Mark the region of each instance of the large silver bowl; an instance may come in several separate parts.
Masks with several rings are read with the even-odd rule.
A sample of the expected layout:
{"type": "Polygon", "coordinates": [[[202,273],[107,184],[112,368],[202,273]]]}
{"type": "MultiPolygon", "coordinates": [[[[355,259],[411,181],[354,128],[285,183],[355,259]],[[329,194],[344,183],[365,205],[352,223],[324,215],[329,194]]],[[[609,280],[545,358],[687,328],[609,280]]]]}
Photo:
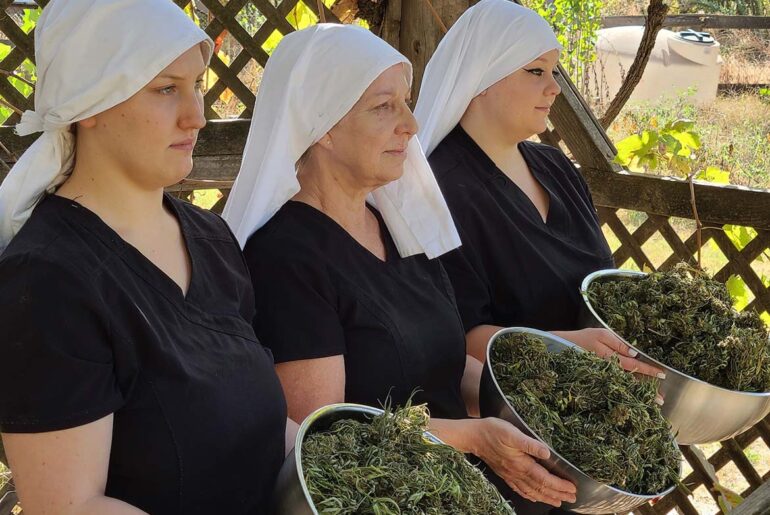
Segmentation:
{"type": "MultiPolygon", "coordinates": [[[[301,458],[302,444],[307,435],[328,429],[335,422],[342,419],[352,419],[362,421],[370,420],[374,416],[384,412],[379,409],[363,405],[348,403],[339,403],[330,405],[320,408],[308,416],[301,425],[296,436],[294,448],[285,461],[279,473],[276,484],[271,512],[276,515],[319,515],[313,503],[305,481],[301,458]]],[[[428,432],[424,432],[426,437],[432,443],[441,444],[440,440],[428,432]]]]}
{"type": "MultiPolygon", "coordinates": [[[[684,445],[699,444],[720,441],[733,437],[749,429],[770,413],[770,392],[762,393],[753,393],[730,390],[713,385],[678,371],[651,357],[638,349],[639,355],[637,359],[663,369],[667,378],[661,381],[660,390],[665,402],[662,408],[663,414],[670,422],[678,442],[684,445]]],[[[622,280],[634,280],[647,274],[628,270],[608,269],[589,274],[582,283],[581,292],[584,302],[584,308],[581,317],[581,327],[604,327],[614,332],[597,313],[592,305],[588,296],[588,290],[592,283],[622,280]]],[[[634,347],[617,333],[613,333],[630,346],[634,347]]]]}
{"type": "MultiPolygon", "coordinates": [[[[575,484],[577,491],[575,503],[563,503],[561,508],[577,513],[590,514],[625,513],[653,499],[666,495],[676,487],[672,484],[667,490],[650,495],[637,495],[599,482],[587,475],[549,446],[551,453],[549,460],[538,460],[542,465],[554,474],[575,484]]],[[[491,337],[487,349],[486,361],[482,375],[480,393],[480,409],[482,417],[498,417],[511,423],[526,435],[549,445],[538,436],[518,414],[506,398],[493,374],[490,351],[494,342],[499,336],[510,333],[527,333],[543,338],[549,352],[558,353],[570,348],[582,351],[581,348],[564,339],[549,333],[530,328],[514,327],[500,330],[491,337]]]]}

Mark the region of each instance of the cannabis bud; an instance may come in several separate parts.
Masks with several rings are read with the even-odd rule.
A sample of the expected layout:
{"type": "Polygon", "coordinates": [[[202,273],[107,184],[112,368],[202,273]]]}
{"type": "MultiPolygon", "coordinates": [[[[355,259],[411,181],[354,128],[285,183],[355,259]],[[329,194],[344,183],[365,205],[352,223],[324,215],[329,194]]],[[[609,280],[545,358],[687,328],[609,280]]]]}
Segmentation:
{"type": "Polygon", "coordinates": [[[302,446],[302,461],[307,487],[317,511],[322,514],[421,514],[514,515],[513,510],[477,468],[470,464],[463,454],[451,447],[430,442],[425,438],[429,417],[426,407],[407,405],[396,410],[386,406],[383,414],[374,416],[369,423],[347,419],[336,421],[328,430],[307,435],[302,446]]]}
{"type": "Polygon", "coordinates": [[[643,277],[593,282],[589,288],[588,295],[592,305],[601,318],[615,331],[634,346],[651,357],[683,373],[723,388],[748,392],[770,392],[770,336],[758,314],[753,311],[736,312],[726,287],[699,270],[680,262],[670,271],[651,273],[643,277]]]}
{"type": "Polygon", "coordinates": [[[596,481],[639,495],[649,495],[661,492],[677,481],[680,456],[668,424],[655,401],[658,383],[653,380],[639,380],[621,368],[617,359],[604,360],[591,353],[569,348],[558,353],[549,352],[545,343],[539,336],[525,333],[508,333],[500,336],[491,344],[490,363],[493,374],[504,395],[516,412],[537,435],[566,460],[596,481]]]}

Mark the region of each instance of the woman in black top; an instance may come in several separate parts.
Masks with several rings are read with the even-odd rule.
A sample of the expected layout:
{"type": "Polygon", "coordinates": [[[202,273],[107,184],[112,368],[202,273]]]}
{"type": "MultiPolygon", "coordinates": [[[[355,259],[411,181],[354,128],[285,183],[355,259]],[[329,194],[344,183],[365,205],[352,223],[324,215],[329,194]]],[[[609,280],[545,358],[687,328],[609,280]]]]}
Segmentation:
{"type": "MultiPolygon", "coordinates": [[[[431,414],[431,430],[450,445],[483,458],[497,472],[526,490],[540,489],[554,501],[574,499],[574,486],[548,473],[531,456],[543,457],[545,447],[500,419],[469,419],[466,404],[477,404],[478,376],[468,372],[463,329],[449,282],[439,260],[426,257],[446,250],[434,244],[454,228],[441,225],[443,201],[435,184],[426,181],[411,203],[409,182],[422,174],[434,180],[413,137],[417,128],[407,104],[411,70],[405,58],[366,30],[348,26],[323,25],[291,34],[282,41],[268,63],[252,121],[252,135],[274,124],[279,130],[303,116],[309,124],[299,123],[281,138],[298,143],[294,159],[298,160],[298,189],[247,242],[244,250],[254,283],[257,308],[254,326],[258,336],[274,352],[291,419],[300,420],[319,407],[333,402],[349,401],[378,406],[390,396],[395,405],[405,403],[413,393],[416,402],[427,403],[431,414]],[[280,94],[295,98],[295,91],[310,86],[328,97],[313,99],[275,115],[268,109],[280,103],[280,94]],[[432,202],[434,210],[421,219],[431,228],[415,239],[420,251],[404,252],[422,209],[432,202]],[[326,55],[339,56],[344,53],[345,76],[330,75],[316,59],[326,55]],[[379,209],[367,205],[366,198],[372,193],[379,209]],[[400,231],[398,220],[406,220],[410,231],[400,231]],[[294,77],[313,77],[313,82],[290,81],[294,77]],[[334,106],[341,97],[353,105],[334,106]],[[388,199],[399,209],[388,212],[388,199]],[[317,130],[317,141],[305,135],[317,130]]],[[[258,199],[271,170],[259,163],[280,163],[283,175],[295,179],[294,160],[274,161],[274,149],[265,147],[259,156],[245,157],[238,181],[253,181],[253,190],[244,190],[248,182],[235,183],[234,194],[258,199]]],[[[238,201],[225,215],[237,233],[245,216],[230,217],[238,201]]],[[[284,195],[282,187],[269,188],[276,195],[284,195]]]]}
{"type": "MultiPolygon", "coordinates": [[[[589,272],[615,266],[585,182],[570,160],[558,149],[525,140],[545,130],[549,109],[560,90],[555,78],[560,46],[548,23],[532,11],[507,0],[483,0],[465,12],[441,42],[426,69],[415,114],[421,126],[420,136],[464,244],[441,258],[453,285],[466,334],[467,353],[484,362],[489,338],[502,327],[523,326],[550,331],[604,357],[617,354],[625,368],[652,375],[660,371],[633,358],[635,353],[608,330],[579,328],[580,283],[589,272]]],[[[530,514],[546,511],[549,507],[513,497],[518,512],[530,514]]],[[[552,504],[543,494],[515,490],[528,501],[552,504]]]]}
{"type": "Polygon", "coordinates": [[[465,13],[441,43],[428,65],[415,113],[422,125],[421,137],[464,244],[460,249],[441,257],[454,286],[467,336],[469,353],[483,361],[489,336],[503,326],[525,326],[549,330],[603,356],[618,353],[624,367],[655,375],[658,371],[632,358],[633,351],[606,330],[579,328],[577,320],[581,302],[579,288],[581,280],[591,271],[614,266],[611,253],[602,233],[587,185],[571,161],[558,149],[525,140],[545,130],[550,107],[560,90],[555,78],[560,46],[547,23],[532,11],[505,0],[483,0],[465,13]],[[463,65],[471,60],[473,64],[467,71],[463,65]]]}
{"type": "MultiPolygon", "coordinates": [[[[46,131],[17,164],[0,190],[4,218],[23,225],[0,257],[0,321],[5,335],[0,346],[0,431],[25,513],[163,514],[266,513],[275,478],[284,458],[286,406],[270,353],[258,343],[251,324],[255,308],[248,272],[237,243],[221,218],[164,194],[162,189],[183,179],[192,169],[192,148],[203,125],[201,79],[213,44],[175,4],[151,0],[54,0],[44,10],[35,33],[39,74],[35,112],[24,113],[23,132],[46,131]],[[27,186],[53,177],[54,194],[44,194],[29,217],[11,203],[43,194],[27,186]],[[71,65],[80,49],[92,59],[85,68],[71,65]],[[75,149],[78,157],[72,169],[67,164],[75,149]]],[[[2,230],[3,247],[10,233],[2,230]]]]}

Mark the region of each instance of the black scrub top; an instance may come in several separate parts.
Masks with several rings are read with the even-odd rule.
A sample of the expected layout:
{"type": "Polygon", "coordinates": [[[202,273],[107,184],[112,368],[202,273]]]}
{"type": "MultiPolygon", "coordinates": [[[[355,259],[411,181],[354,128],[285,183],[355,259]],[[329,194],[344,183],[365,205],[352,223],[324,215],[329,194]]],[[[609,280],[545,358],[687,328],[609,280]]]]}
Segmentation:
{"type": "Polygon", "coordinates": [[[466,331],[482,324],[531,327],[543,330],[578,330],[578,316],[582,302],[579,292],[580,283],[589,272],[614,266],[610,250],[603,235],[588,187],[577,169],[559,149],[525,140],[518,146],[531,172],[550,197],[549,211],[545,223],[533,203],[519,187],[505,175],[458,124],[430,155],[429,161],[448,204],[463,243],[461,247],[441,257],[452,282],[466,331]]]}
{"type": "Polygon", "coordinates": [[[193,268],[187,295],[146,257],[122,239],[94,213],[67,198],[52,195],[44,198],[0,258],[0,325],[4,333],[0,343],[0,431],[11,433],[35,433],[75,427],[115,414],[105,495],[122,500],[152,514],[266,513],[274,481],[284,457],[286,406],[270,353],[260,345],[250,324],[255,308],[248,271],[237,244],[221,217],[167,196],[163,203],[179,220],[193,268]]]}
{"type": "Polygon", "coordinates": [[[379,407],[389,395],[395,405],[402,405],[417,388],[414,403],[427,403],[433,417],[461,418],[467,415],[459,390],[465,364],[464,333],[448,278],[438,260],[429,260],[422,254],[406,258],[400,257],[385,225],[376,210],[386,250],[386,261],[382,261],[360,244],[334,220],[308,204],[289,200],[269,222],[249,239],[244,251],[253,281],[257,308],[254,328],[261,341],[271,349],[277,363],[291,361],[345,355],[345,401],[379,407]]]}

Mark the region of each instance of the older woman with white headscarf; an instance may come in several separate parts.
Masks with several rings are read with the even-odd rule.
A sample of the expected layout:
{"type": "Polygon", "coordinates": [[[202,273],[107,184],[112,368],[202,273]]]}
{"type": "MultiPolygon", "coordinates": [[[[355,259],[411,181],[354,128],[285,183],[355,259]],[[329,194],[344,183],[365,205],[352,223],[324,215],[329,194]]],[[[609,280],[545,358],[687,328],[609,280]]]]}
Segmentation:
{"type": "Polygon", "coordinates": [[[273,350],[291,418],[300,420],[322,405],[345,401],[378,406],[389,397],[395,405],[404,404],[414,392],[414,402],[427,403],[432,417],[431,428],[439,437],[463,451],[476,454],[509,481],[527,491],[540,490],[555,502],[574,499],[574,486],[548,473],[533,457],[547,457],[547,448],[500,419],[469,419],[466,404],[478,403],[478,376],[466,371],[474,362],[466,358],[464,333],[449,282],[438,257],[460,244],[445,203],[415,135],[417,127],[408,105],[412,70],[408,60],[370,32],[355,26],[323,24],[285,36],[268,62],[258,96],[242,167],[223,214],[243,243],[255,290],[257,310],[254,326],[259,338],[273,350]]]}
{"type": "Polygon", "coordinates": [[[250,323],[254,308],[251,286],[238,243],[219,217],[163,194],[163,188],[182,180],[192,169],[192,149],[204,124],[201,83],[214,44],[171,0],[52,0],[43,11],[36,29],[36,110],[24,113],[18,133],[44,132],[16,164],[0,188],[0,306],[0,321],[5,335],[0,346],[0,431],[25,513],[172,514],[263,513],[284,456],[286,407],[270,354],[258,343],[250,323]]]}
{"type": "MultiPolygon", "coordinates": [[[[525,140],[545,130],[548,113],[560,89],[555,79],[561,46],[549,25],[540,15],[508,0],[483,0],[465,12],[446,34],[426,68],[415,113],[421,128],[419,134],[462,239],[463,246],[441,258],[453,284],[466,334],[468,353],[483,362],[488,340],[500,327],[524,326],[548,330],[602,356],[619,355],[623,367],[655,376],[660,371],[633,358],[636,353],[605,329],[580,329],[577,317],[582,304],[578,287],[588,272],[614,266],[610,250],[605,241],[587,185],[574,165],[559,149],[525,140]]],[[[532,501],[548,501],[542,496],[518,492],[532,501]]],[[[519,511],[526,513],[535,511],[518,506],[519,511]]]]}

